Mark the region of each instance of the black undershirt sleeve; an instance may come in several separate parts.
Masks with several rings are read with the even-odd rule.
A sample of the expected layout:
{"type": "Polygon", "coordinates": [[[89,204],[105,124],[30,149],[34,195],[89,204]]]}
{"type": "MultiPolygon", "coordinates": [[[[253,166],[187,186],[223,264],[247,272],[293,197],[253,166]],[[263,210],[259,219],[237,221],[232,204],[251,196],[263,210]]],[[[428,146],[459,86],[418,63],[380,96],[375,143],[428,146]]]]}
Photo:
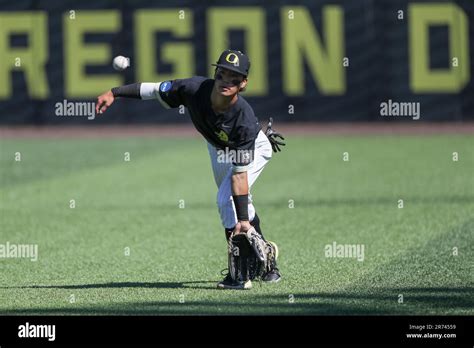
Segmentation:
{"type": "Polygon", "coordinates": [[[131,84],[112,88],[111,90],[115,98],[116,97],[121,97],[130,98],[141,99],[140,92],[141,83],[133,83],[135,84],[131,84]]]}

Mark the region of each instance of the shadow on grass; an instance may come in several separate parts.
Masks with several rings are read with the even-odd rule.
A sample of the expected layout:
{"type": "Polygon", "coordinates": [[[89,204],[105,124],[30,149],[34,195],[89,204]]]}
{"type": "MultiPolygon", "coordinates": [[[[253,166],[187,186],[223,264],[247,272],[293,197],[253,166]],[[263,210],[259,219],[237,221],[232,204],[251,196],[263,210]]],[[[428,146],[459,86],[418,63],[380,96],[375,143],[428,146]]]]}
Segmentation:
{"type": "MultiPolygon", "coordinates": [[[[210,300],[185,301],[183,304],[178,301],[157,301],[113,303],[96,306],[77,307],[77,303],[71,307],[53,308],[9,309],[3,310],[1,314],[10,315],[55,315],[59,314],[74,315],[380,315],[425,314],[442,313],[449,309],[468,311],[473,309],[473,287],[429,288],[412,287],[414,288],[389,288],[373,289],[369,292],[356,289],[350,293],[293,293],[294,302],[290,303],[287,295],[252,294],[252,290],[244,293],[249,295],[244,299],[236,299],[231,296],[220,301],[210,300]],[[404,293],[404,304],[398,304],[398,293],[404,293]],[[430,308],[430,313],[426,312],[430,308]]],[[[110,283],[109,287],[130,287],[130,284],[143,288],[156,287],[154,283],[110,283]]],[[[96,284],[97,289],[107,284],[96,284]]],[[[90,288],[93,283],[81,288],[90,288]]],[[[182,283],[169,283],[165,288],[170,285],[182,283]]],[[[75,284],[73,289],[78,288],[75,284]]]]}
{"type": "MultiPolygon", "coordinates": [[[[352,292],[334,293],[300,294],[297,297],[306,300],[315,300],[320,299],[334,301],[365,302],[373,302],[373,304],[381,304],[398,303],[398,295],[403,294],[404,301],[403,305],[410,305],[415,304],[426,308],[474,310],[474,288],[470,287],[451,287],[447,288],[433,287],[422,288],[420,287],[406,287],[404,288],[387,288],[373,289],[369,292],[361,292],[356,289],[352,292]]],[[[270,299],[275,295],[269,295],[270,299]]]]}
{"type": "Polygon", "coordinates": [[[147,288],[170,289],[188,288],[195,289],[204,289],[209,288],[215,289],[218,281],[211,281],[206,280],[206,281],[175,282],[111,282],[107,283],[85,284],[61,285],[36,285],[28,286],[6,287],[0,287],[0,289],[84,289],[117,288],[147,288]],[[212,282],[213,286],[207,286],[203,287],[193,286],[195,284],[207,284],[212,282]]]}

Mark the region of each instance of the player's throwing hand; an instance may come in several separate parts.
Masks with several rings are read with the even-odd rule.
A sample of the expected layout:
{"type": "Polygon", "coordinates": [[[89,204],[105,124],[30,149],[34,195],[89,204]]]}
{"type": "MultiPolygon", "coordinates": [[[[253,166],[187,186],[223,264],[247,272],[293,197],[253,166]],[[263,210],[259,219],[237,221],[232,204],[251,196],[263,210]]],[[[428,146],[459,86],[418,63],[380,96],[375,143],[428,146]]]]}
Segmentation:
{"type": "Polygon", "coordinates": [[[105,112],[109,106],[113,103],[115,98],[114,97],[113,93],[109,90],[110,91],[106,92],[98,97],[97,96],[96,110],[96,114],[101,114],[105,112]]]}

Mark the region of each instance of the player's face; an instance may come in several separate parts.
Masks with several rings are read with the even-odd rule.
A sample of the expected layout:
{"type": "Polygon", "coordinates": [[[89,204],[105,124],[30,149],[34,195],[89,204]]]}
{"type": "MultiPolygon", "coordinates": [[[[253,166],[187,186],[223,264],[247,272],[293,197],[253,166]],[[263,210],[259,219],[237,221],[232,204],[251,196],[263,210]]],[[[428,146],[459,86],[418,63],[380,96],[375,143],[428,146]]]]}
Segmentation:
{"type": "Polygon", "coordinates": [[[215,78],[217,91],[224,96],[230,96],[234,95],[239,92],[240,86],[243,81],[246,78],[242,75],[226,69],[218,68],[216,72],[215,78]]]}

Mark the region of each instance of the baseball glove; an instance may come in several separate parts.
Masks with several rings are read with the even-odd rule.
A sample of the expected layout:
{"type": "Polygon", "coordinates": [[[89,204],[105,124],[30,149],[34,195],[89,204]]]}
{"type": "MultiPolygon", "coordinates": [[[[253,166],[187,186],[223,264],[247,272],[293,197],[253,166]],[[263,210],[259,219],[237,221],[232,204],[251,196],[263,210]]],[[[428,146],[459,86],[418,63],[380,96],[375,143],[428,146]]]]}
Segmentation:
{"type": "Polygon", "coordinates": [[[276,132],[272,129],[273,120],[274,119],[270,118],[265,133],[271,144],[274,153],[275,152],[279,152],[281,151],[280,146],[285,146],[286,144],[280,140],[285,140],[285,139],[280,133],[276,132]]]}

